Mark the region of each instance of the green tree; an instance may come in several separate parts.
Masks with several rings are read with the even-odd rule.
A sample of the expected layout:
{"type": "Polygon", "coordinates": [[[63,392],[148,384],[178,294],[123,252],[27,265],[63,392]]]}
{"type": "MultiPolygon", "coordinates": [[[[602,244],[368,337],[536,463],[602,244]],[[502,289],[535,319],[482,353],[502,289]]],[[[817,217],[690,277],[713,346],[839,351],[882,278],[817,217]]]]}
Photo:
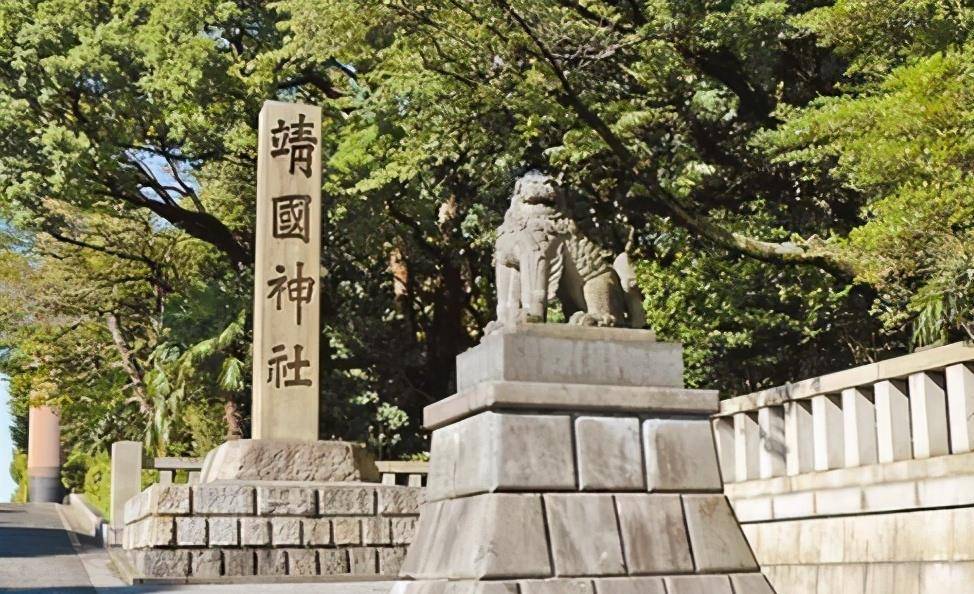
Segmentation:
{"type": "Polygon", "coordinates": [[[961,337],[971,321],[971,13],[963,4],[926,0],[643,2],[488,0],[282,0],[271,4],[212,0],[10,0],[0,6],[0,235],[0,367],[12,377],[12,395],[20,413],[32,397],[61,407],[67,443],[94,455],[116,437],[142,437],[155,452],[201,453],[227,436],[247,434],[256,121],[263,100],[305,101],[323,106],[322,401],[321,436],[368,440],[385,457],[425,450],[420,409],[453,391],[453,357],[473,344],[492,315],[492,235],[503,214],[514,179],[528,168],[543,168],[562,179],[583,227],[637,260],[649,318],[662,337],[687,343],[688,382],[733,394],[836,369],[922,344],[961,337]]]}

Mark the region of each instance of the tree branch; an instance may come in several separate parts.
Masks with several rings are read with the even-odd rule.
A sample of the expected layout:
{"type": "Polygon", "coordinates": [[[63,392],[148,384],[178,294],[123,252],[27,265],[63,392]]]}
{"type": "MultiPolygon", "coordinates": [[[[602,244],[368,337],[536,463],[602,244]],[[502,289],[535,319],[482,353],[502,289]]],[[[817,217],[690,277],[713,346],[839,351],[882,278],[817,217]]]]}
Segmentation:
{"type": "Polygon", "coordinates": [[[645,186],[662,211],[669,215],[679,225],[720,246],[759,260],[783,264],[804,264],[816,266],[838,277],[850,279],[856,275],[856,270],[851,262],[839,258],[824,248],[819,238],[811,238],[806,242],[807,248],[790,242],[780,243],[762,241],[726,229],[705,216],[692,214],[662,190],[655,176],[642,171],[637,160],[625,144],[598,115],[587,106],[575,90],[553,54],[521,15],[516,12],[506,0],[494,0],[517,24],[531,40],[562,86],[561,102],[574,110],[577,116],[598,134],[631,174],[645,186]]]}
{"type": "Polygon", "coordinates": [[[151,411],[151,404],[145,389],[144,376],[129,347],[117,316],[113,311],[106,315],[106,323],[121,361],[122,366],[130,378],[133,391],[143,413],[151,411]]]}

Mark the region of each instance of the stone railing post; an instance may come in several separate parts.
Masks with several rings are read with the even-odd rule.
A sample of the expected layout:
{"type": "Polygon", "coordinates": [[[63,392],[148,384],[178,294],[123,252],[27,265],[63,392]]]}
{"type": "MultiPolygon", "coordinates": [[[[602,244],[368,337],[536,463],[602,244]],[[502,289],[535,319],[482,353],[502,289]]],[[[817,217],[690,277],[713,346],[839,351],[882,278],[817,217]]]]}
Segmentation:
{"type": "Polygon", "coordinates": [[[845,450],[844,461],[846,467],[853,467],[877,463],[877,458],[876,414],[871,392],[866,387],[845,388],[842,392],[842,406],[845,450]]]}
{"type": "Polygon", "coordinates": [[[784,403],[785,423],[786,458],[786,466],[787,474],[792,476],[812,471],[814,467],[814,455],[813,422],[810,402],[806,400],[795,400],[784,403]]]}
{"type": "Polygon", "coordinates": [[[885,380],[874,384],[874,393],[876,412],[877,431],[878,461],[882,463],[911,459],[912,455],[912,444],[909,401],[906,383],[899,380],[885,380]]]}
{"type": "Polygon", "coordinates": [[[759,472],[760,478],[769,478],[781,476],[785,473],[785,451],[786,453],[784,410],[781,406],[759,408],[758,414],[759,434],[759,472]]]}
{"type": "Polygon", "coordinates": [[[922,372],[909,375],[909,394],[912,426],[914,458],[921,459],[947,454],[949,450],[946,400],[943,375],[931,372],[922,372]]]}
{"type": "Polygon", "coordinates": [[[718,417],[713,420],[713,430],[716,442],[719,464],[723,483],[730,483],[738,481],[735,470],[736,461],[735,448],[735,438],[734,421],[733,417],[718,417]]]}
{"type": "Polygon", "coordinates": [[[734,414],[735,448],[735,478],[738,482],[759,478],[759,427],[754,413],[745,412],[734,414]]]}
{"type": "Polygon", "coordinates": [[[956,453],[970,452],[974,447],[974,369],[968,364],[962,364],[951,365],[945,369],[951,444],[951,452],[956,453]]]}
{"type": "Polygon", "coordinates": [[[121,441],[112,443],[111,454],[110,505],[111,519],[110,523],[112,544],[118,544],[125,525],[124,508],[127,501],[141,492],[142,456],[142,443],[134,441],[121,441]]]}
{"type": "Polygon", "coordinates": [[[814,435],[814,467],[817,472],[841,467],[844,461],[843,416],[841,408],[836,397],[831,395],[823,394],[812,397],[812,411],[814,435]]]}

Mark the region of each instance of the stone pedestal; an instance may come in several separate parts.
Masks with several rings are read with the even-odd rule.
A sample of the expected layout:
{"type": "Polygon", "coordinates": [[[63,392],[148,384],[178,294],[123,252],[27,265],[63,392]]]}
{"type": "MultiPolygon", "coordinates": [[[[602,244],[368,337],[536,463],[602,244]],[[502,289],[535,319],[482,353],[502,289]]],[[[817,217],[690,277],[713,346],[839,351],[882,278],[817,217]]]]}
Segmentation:
{"type": "Polygon", "coordinates": [[[656,343],[647,331],[530,325],[491,337],[458,358],[458,394],[426,408],[425,423],[432,428],[431,470],[417,534],[404,565],[394,594],[551,593],[767,594],[771,592],[723,492],[709,416],[718,409],[716,391],[682,389],[682,348],[676,344],[656,343]]]}
{"type": "Polygon", "coordinates": [[[231,581],[253,575],[253,581],[265,581],[273,576],[317,577],[323,580],[396,576],[415,532],[422,492],[421,488],[379,484],[375,462],[361,444],[335,441],[261,440],[228,441],[206,455],[199,485],[155,484],[126,503],[124,542],[136,571],[146,578],[185,578],[200,581],[231,581]]]}
{"type": "Polygon", "coordinates": [[[310,481],[315,482],[378,481],[379,474],[374,460],[362,444],[342,441],[317,441],[274,439],[242,439],[227,442],[214,449],[205,457],[200,479],[202,483],[224,480],[249,481],[310,481]]]}

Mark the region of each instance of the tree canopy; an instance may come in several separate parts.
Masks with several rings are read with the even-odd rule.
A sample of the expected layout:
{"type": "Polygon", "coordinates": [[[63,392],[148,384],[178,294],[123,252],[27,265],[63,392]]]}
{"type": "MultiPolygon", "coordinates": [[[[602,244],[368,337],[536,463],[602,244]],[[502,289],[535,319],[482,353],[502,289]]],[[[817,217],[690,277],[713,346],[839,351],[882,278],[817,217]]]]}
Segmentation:
{"type": "Polygon", "coordinates": [[[19,413],[31,398],[61,406],[71,447],[94,453],[118,437],[143,439],[157,452],[201,454],[229,435],[247,435],[257,113],[265,99],[316,103],[323,107],[322,436],[366,440],[384,458],[424,452],[420,410],[453,390],[453,357],[474,344],[493,313],[491,246],[516,176],[533,167],[549,171],[567,188],[579,223],[637,262],[648,320],[663,339],[685,342],[688,385],[716,387],[728,396],[974,334],[974,38],[974,9],[948,0],[724,1],[620,0],[282,0],[273,3],[214,0],[7,0],[0,7],[0,338],[19,413]]]}

